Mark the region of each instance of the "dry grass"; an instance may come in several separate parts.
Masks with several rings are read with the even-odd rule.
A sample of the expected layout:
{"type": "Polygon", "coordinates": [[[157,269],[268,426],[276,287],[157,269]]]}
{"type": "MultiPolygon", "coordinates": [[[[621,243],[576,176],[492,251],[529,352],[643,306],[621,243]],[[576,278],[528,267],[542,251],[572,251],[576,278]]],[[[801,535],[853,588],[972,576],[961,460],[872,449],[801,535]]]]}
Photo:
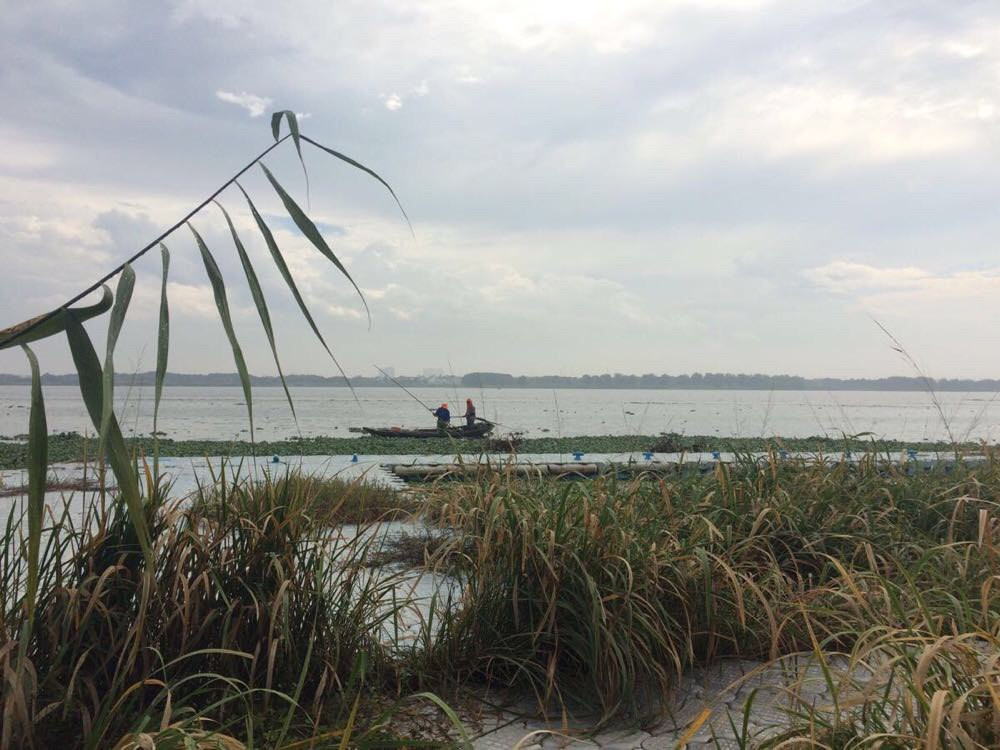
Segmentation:
{"type": "MultiPolygon", "coordinates": [[[[797,652],[848,653],[856,663],[893,663],[892,684],[879,709],[881,731],[905,738],[939,738],[940,747],[989,747],[997,738],[996,648],[1000,618],[1000,465],[915,476],[867,457],[859,464],[780,461],[773,459],[719,468],[712,476],[624,482],[609,478],[588,482],[531,481],[500,473],[476,484],[440,484],[426,496],[425,512],[453,533],[453,548],[438,554],[466,585],[459,606],[443,606],[412,657],[414,673],[462,684],[515,685],[534,692],[543,711],[589,713],[597,725],[614,717],[650,717],[685,668],[729,656],[766,659],[797,652]],[[979,663],[968,659],[971,642],[990,651],[979,663]]],[[[845,702],[842,712],[794,716],[791,737],[828,737],[830,747],[853,747],[837,738],[868,735],[873,719],[845,702]]]]}

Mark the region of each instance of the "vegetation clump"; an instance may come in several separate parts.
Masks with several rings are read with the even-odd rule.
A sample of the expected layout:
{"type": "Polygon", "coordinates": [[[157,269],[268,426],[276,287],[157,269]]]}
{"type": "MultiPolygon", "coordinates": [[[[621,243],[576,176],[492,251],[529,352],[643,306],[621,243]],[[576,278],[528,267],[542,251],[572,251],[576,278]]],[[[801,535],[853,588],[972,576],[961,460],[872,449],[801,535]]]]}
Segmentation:
{"type": "Polygon", "coordinates": [[[16,542],[20,521],[16,505],[8,514],[0,579],[0,660],[8,677],[3,683],[4,741],[7,746],[110,747],[120,738],[158,731],[164,747],[184,747],[195,741],[209,748],[226,738],[273,747],[312,737],[315,747],[337,746],[346,736],[360,748],[377,740],[380,747],[395,746],[376,707],[394,699],[389,650],[382,639],[399,613],[391,598],[398,581],[394,574],[372,575],[365,560],[378,545],[373,534],[344,535],[329,522],[341,512],[361,520],[387,508],[393,495],[373,488],[353,494],[357,486],[293,476],[252,482],[221,476],[190,505],[165,501],[166,487],[152,484],[144,504],[153,556],[144,556],[123,500],[117,497],[84,496],[82,519],[76,516],[79,506],[68,500],[45,531],[33,627],[25,629],[27,613],[20,603],[29,572],[16,542]],[[360,700],[374,690],[384,697],[381,704],[360,700]],[[18,670],[19,650],[26,668],[18,670]]]}
{"type": "Polygon", "coordinates": [[[433,685],[436,679],[531,691],[543,711],[589,716],[597,724],[615,717],[649,718],[658,712],[683,670],[729,657],[768,659],[807,651],[825,663],[836,653],[881,675],[865,701],[846,684],[837,711],[801,705],[787,737],[824,735],[839,748],[833,737],[864,737],[875,728],[904,748],[916,737],[940,737],[941,746],[956,746],[956,736],[976,738],[968,747],[994,747],[1000,720],[1000,576],[1000,463],[914,476],[869,457],[857,463],[828,464],[776,459],[720,465],[712,475],[623,482],[610,477],[592,482],[529,480],[501,471],[475,484],[439,483],[424,498],[426,514],[453,534],[453,547],[437,552],[445,567],[464,582],[462,600],[442,608],[411,667],[433,685]]]}

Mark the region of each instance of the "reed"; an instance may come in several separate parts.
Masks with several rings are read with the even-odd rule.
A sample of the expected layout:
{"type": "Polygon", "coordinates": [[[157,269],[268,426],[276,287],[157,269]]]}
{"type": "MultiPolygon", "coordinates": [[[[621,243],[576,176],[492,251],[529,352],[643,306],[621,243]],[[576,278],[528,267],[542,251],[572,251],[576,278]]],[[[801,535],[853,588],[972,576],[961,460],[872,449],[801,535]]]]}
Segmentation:
{"type": "MultiPolygon", "coordinates": [[[[532,692],[543,713],[582,717],[596,727],[614,718],[652,718],[685,668],[731,656],[765,660],[802,652],[825,658],[840,652],[905,666],[923,663],[951,693],[937,701],[958,713],[952,723],[935,723],[928,692],[920,712],[896,703],[898,732],[939,732],[943,748],[963,731],[982,740],[995,730],[995,656],[980,668],[968,661],[950,689],[945,686],[951,657],[974,641],[996,649],[1000,615],[1000,464],[917,475],[868,455],[856,464],[747,459],[708,475],[622,482],[610,476],[590,483],[530,480],[499,471],[470,484],[439,483],[423,497],[425,515],[450,532],[453,544],[438,551],[432,563],[462,580],[461,599],[442,598],[409,657],[411,674],[467,686],[532,692]],[[956,648],[941,647],[921,663],[920,650],[952,638],[956,648]]],[[[858,729],[856,714],[846,713],[832,727],[858,729]]],[[[818,729],[817,720],[807,717],[804,733],[818,729]]]]}
{"type": "MultiPolygon", "coordinates": [[[[368,534],[345,535],[329,524],[324,504],[332,483],[293,476],[250,481],[224,473],[191,505],[167,500],[166,486],[151,483],[143,503],[154,555],[144,556],[127,509],[118,496],[90,494],[51,507],[43,533],[34,624],[28,631],[21,599],[27,579],[27,564],[20,552],[23,525],[17,507],[8,512],[1,546],[0,591],[6,604],[0,616],[0,657],[7,677],[2,686],[5,746],[99,748],[140,742],[143,732],[158,736],[157,747],[237,741],[277,748],[300,738],[324,737],[337,747],[347,734],[358,747],[377,735],[382,746],[394,746],[385,724],[361,697],[373,692],[393,696],[387,650],[380,639],[396,612],[392,594],[398,582],[392,573],[371,576],[366,560],[378,537],[368,534]],[[26,669],[16,670],[18,649],[24,649],[26,669]]],[[[342,500],[350,496],[351,485],[339,486],[342,500]]]]}

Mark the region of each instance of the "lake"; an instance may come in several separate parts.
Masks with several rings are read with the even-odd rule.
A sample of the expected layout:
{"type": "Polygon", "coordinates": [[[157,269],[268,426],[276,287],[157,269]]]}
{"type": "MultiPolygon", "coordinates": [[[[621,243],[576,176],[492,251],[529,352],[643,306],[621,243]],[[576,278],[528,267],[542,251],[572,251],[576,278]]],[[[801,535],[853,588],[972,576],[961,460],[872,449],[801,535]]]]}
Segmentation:
{"type": "MultiPolygon", "coordinates": [[[[474,399],[479,415],[503,425],[503,431],[518,430],[531,437],[550,436],[653,434],[670,431],[687,434],[745,437],[772,436],[801,437],[872,432],[879,436],[911,441],[949,439],[945,423],[929,394],[920,392],[694,390],[533,389],[467,389],[446,387],[411,389],[429,407],[447,401],[454,412],[463,412],[466,396],[474,399]]],[[[292,389],[302,436],[348,436],[351,426],[432,426],[435,420],[404,392],[394,388],[358,388],[354,397],[348,388],[306,387],[292,389]]],[[[220,439],[247,438],[248,428],[242,390],[237,387],[172,387],[165,390],[160,410],[159,429],[173,439],[220,439]]],[[[938,393],[938,401],[955,438],[995,440],[1000,434],[1000,401],[995,393],[938,393]]],[[[281,388],[262,387],[254,390],[255,425],[258,439],[283,439],[296,435],[296,427],[281,388]]],[[[49,431],[93,431],[75,386],[46,386],[44,390],[49,431]]],[[[117,387],[115,396],[124,433],[148,434],[152,429],[153,389],[117,387]]],[[[11,436],[27,432],[29,393],[28,386],[0,386],[0,435],[11,436]]]]}

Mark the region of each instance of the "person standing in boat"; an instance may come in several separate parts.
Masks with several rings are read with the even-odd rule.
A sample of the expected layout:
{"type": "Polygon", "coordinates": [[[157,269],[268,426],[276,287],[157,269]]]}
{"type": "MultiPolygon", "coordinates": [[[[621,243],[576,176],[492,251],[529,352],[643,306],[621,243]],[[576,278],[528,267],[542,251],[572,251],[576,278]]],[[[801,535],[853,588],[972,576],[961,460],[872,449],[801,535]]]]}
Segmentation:
{"type": "Polygon", "coordinates": [[[432,412],[437,419],[437,429],[443,430],[450,425],[450,413],[447,403],[443,403],[438,409],[432,412]]]}
{"type": "Polygon", "coordinates": [[[473,427],[476,420],[476,411],[471,398],[467,398],[466,403],[466,410],[464,416],[466,420],[466,424],[469,428],[473,427]]]}

